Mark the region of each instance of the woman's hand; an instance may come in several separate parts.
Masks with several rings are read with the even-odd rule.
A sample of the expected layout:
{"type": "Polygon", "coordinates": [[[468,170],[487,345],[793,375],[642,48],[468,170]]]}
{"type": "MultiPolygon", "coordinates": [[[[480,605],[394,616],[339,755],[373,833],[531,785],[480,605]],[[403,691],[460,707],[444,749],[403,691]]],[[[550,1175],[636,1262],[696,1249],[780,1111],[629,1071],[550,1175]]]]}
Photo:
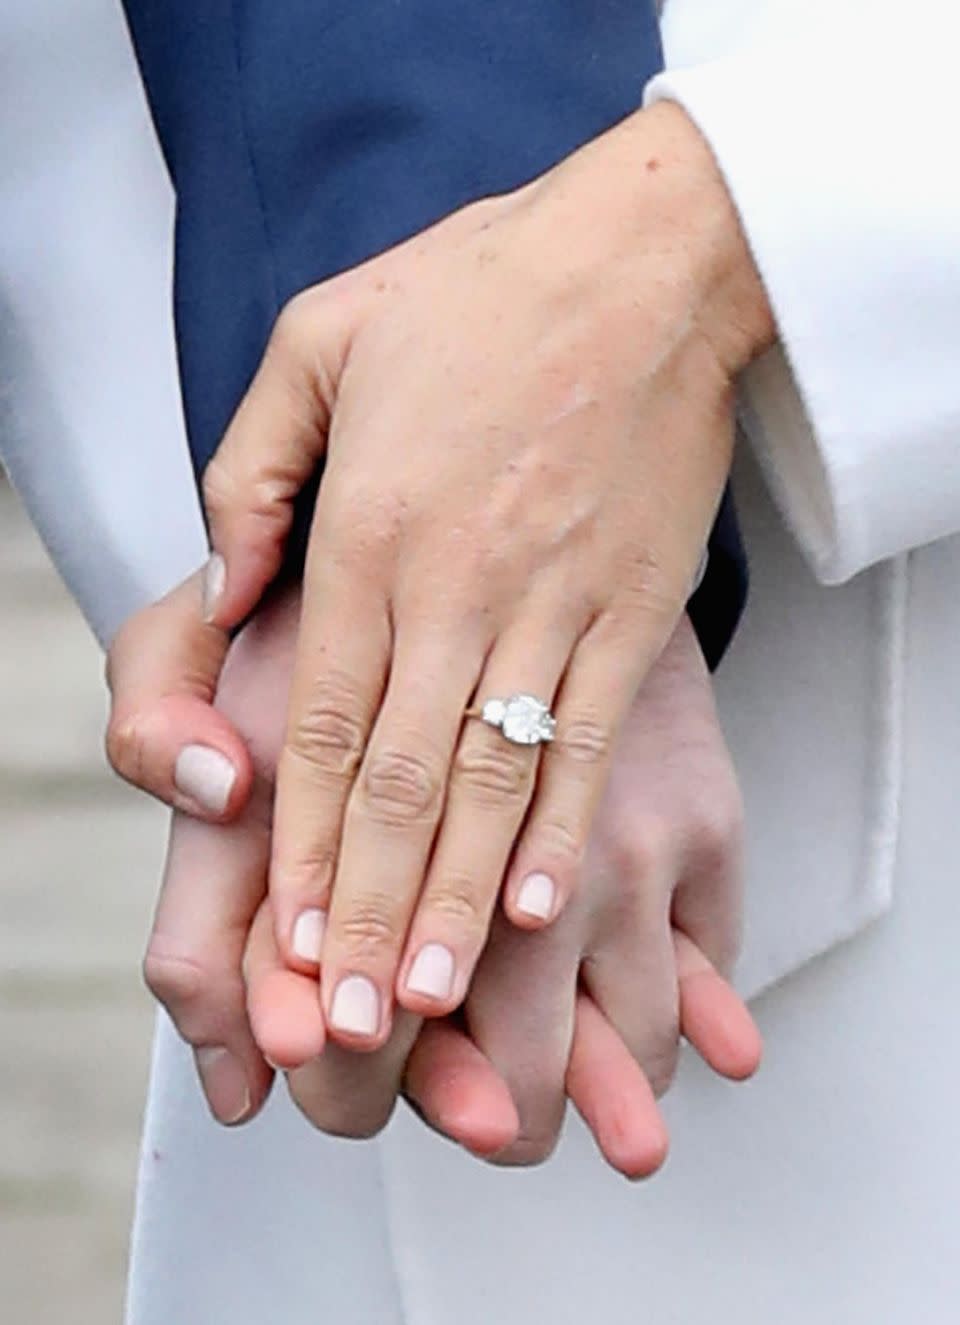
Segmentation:
{"type": "Polygon", "coordinates": [[[641,681],[671,636],[684,605],[730,463],[732,377],[771,334],[769,312],[730,203],[707,149],[682,112],[666,105],[637,115],[519,193],[476,204],[364,267],[298,296],[281,317],[259,372],[205,478],[215,555],[208,574],[210,616],[225,628],[249,611],[278,567],[294,498],[325,449],[328,458],[307,560],[301,630],[278,783],[270,887],[281,953],[292,967],[308,973],[322,950],[322,999],[331,1035],[350,1047],[374,1049],[387,1042],[394,998],[419,1015],[444,1015],[463,1001],[504,879],[507,912],[516,924],[533,928],[555,920],[572,894],[620,725],[641,681]],[[541,755],[464,716],[468,707],[521,691],[542,697],[556,712],[557,738],[541,755]]]}
{"type": "MultiPolygon", "coordinates": [[[[590,838],[581,886],[558,923],[538,934],[525,934],[498,915],[464,1005],[466,1035],[443,1021],[428,1023],[415,1042],[406,1070],[407,1087],[417,1093],[425,1117],[444,1130],[479,1126],[480,1108],[471,1113],[464,1075],[482,1092],[505,1134],[507,1116],[501,1081],[517,1111],[515,1134],[496,1151],[470,1146],[500,1163],[527,1164],[542,1161],[555,1145],[567,1096],[582,1113],[609,1163],[629,1176],[654,1172],[666,1154],[667,1135],[654,1101],[671,1084],[681,1032],[712,1068],[733,1080],[748,1077],[760,1061],[760,1040],[749,1014],[725,980],[739,943],[741,892],[741,804],[734,774],[714,709],[710,682],[689,623],[683,621],[630,709],[590,838]],[[448,1056],[459,1051],[464,1067],[454,1071],[448,1056]]],[[[260,922],[248,953],[249,1005],[257,1038],[269,1054],[290,1069],[291,1090],[305,1114],[325,1131],[364,1105],[362,1096],[332,1092],[327,1055],[307,1062],[324,1029],[314,983],[280,962],[269,925],[260,922]]]]}

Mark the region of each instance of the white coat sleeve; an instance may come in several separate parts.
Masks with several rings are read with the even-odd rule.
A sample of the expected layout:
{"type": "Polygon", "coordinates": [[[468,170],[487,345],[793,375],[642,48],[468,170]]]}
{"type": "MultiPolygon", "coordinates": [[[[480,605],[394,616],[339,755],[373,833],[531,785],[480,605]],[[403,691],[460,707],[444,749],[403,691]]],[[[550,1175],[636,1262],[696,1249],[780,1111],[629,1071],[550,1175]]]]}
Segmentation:
{"type": "Polygon", "coordinates": [[[840,583],[872,563],[960,530],[960,81],[955,70],[960,41],[960,7],[947,0],[678,0],[670,0],[663,20],[667,69],[647,86],[646,104],[665,98],[681,103],[710,144],[736,206],[778,322],[779,344],[743,375],[743,420],[783,513],[821,582],[840,583]]]}
{"type": "Polygon", "coordinates": [[[0,15],[4,71],[5,132],[0,132],[0,456],[68,586],[100,640],[106,643],[127,615],[166,590],[204,560],[206,543],[180,415],[170,301],[172,202],[119,6],[87,3],[64,6],[60,0],[7,0],[0,15]]]}

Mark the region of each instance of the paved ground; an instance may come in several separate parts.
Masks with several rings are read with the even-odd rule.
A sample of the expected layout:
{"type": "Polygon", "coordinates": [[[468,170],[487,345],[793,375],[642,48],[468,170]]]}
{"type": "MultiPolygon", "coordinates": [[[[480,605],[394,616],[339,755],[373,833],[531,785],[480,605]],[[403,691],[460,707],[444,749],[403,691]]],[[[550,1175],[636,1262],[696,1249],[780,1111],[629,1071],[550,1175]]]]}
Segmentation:
{"type": "Polygon", "coordinates": [[[75,1325],[106,1325],[118,1321],[137,1143],[149,1043],[150,1007],[139,981],[138,964],[163,847],[163,812],[111,780],[100,752],[104,703],[100,655],[11,494],[0,477],[0,1319],[7,1325],[63,1321],[75,1325]]]}

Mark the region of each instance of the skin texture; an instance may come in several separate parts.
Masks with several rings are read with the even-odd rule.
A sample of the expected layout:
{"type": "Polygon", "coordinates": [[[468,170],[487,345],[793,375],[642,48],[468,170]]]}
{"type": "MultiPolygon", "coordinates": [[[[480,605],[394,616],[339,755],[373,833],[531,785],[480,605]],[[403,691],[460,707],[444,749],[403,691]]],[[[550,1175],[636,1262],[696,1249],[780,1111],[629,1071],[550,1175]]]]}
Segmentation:
{"type": "MultiPolygon", "coordinates": [[[[243,806],[252,781],[261,857],[269,844],[270,912],[261,912],[248,958],[254,1026],[271,1056],[294,1069],[290,1089],[318,1124],[337,1131],[343,1098],[371,1100],[366,1126],[381,1125],[375,1090],[329,1085],[334,1068],[351,1084],[364,1077],[352,1048],[389,1067],[388,1106],[424,1016],[448,1049],[485,1054],[516,1108],[517,1135],[498,1155],[536,1159],[553,1143],[570,1062],[600,1064],[599,1037],[613,1034],[658,1090],[672,1075],[679,1012],[678,961],[693,997],[692,1039],[728,1007],[716,981],[671,944],[670,917],[719,963],[727,962],[736,928],[720,804],[704,747],[683,724],[704,730],[702,706],[677,707],[653,764],[630,748],[640,773],[630,806],[652,804],[654,819],[609,828],[610,851],[591,858],[591,826],[600,808],[639,688],[662,655],[680,693],[685,674],[669,653],[730,462],[732,378],[774,335],[769,310],[724,186],[698,133],[675,106],[637,113],[524,190],[470,206],[386,255],[297,297],[280,318],[260,369],[205,477],[214,552],[202,596],[197,583],[182,591],[196,616],[160,615],[173,624],[156,662],[132,690],[125,681],[142,661],[142,621],[122,632],[110,660],[115,702],[107,748],[118,771],[191,813],[225,821],[244,850],[239,889],[203,829],[179,821],[146,974],[192,1043],[206,1049],[200,1067],[217,1116],[243,1118],[261,1099],[270,1074],[244,1020],[239,964],[264,886],[243,806]],[[294,498],[323,452],[328,460],[308,555],[287,715],[278,742],[276,802],[267,821],[273,763],[252,731],[253,764],[237,729],[211,710],[227,630],[255,608],[281,561],[294,498]],[[524,689],[553,702],[559,739],[544,751],[520,750],[463,713],[469,704],[524,689]],[[426,945],[446,952],[451,976],[443,988],[416,986],[414,964],[426,945]],[[204,843],[209,894],[186,932],[184,888],[204,843]],[[522,911],[522,886],[531,874],[551,880],[540,915],[522,911]],[[284,1015],[287,997],[314,1008],[314,1021],[284,1015]],[[233,990],[227,1003],[211,998],[211,971],[233,990]],[[469,1039],[444,1019],[461,1004],[469,1039]],[[664,776],[678,744],[685,778],[664,776]],[[295,1066],[330,1037],[321,1059],[295,1066]],[[700,776],[709,792],[688,802],[700,776]],[[293,1023],[302,1043],[282,1042],[293,1023]]],[[[592,1073],[575,1069],[568,1085],[575,1096],[592,1073]]]]}
{"type": "Polygon", "coordinates": [[[324,451],[326,469],[310,543],[289,712],[278,766],[270,883],[277,942],[288,967],[308,973],[322,954],[321,998],[330,1034],[345,1046],[372,1052],[387,1043],[396,1004],[422,1016],[444,1016],[463,1003],[502,888],[511,921],[527,929],[557,922],[580,880],[589,831],[631,699],[677,626],[728,470],[732,446],[731,381],[772,336],[769,311],[722,182],[702,141],[680,110],[663,105],[641,112],[519,192],[475,204],[353,272],[300,294],[281,316],[259,372],[206,474],[205,493],[216,555],[207,572],[207,611],[217,626],[233,626],[253,607],[279,565],[294,496],[324,451]],[[462,720],[468,706],[520,690],[540,695],[557,712],[558,739],[540,751],[515,747],[480,722],[462,720]],[[538,914],[521,906],[531,876],[543,884],[538,914]],[[419,974],[427,953],[433,953],[431,981],[419,974]]]}
{"type": "MultiPolygon", "coordinates": [[[[271,1085],[273,1064],[288,1071],[292,1096],[313,1124],[336,1135],[372,1135],[388,1120],[401,1088],[427,1124],[483,1157],[502,1163],[535,1163],[550,1154],[568,1096],[586,1118],[607,1161],[630,1178],[652,1173],[665,1157],[668,1137],[654,1100],[673,1075],[679,1027],[716,1070],[737,1080],[752,1073],[760,1057],[759,1038],[748,1013],[710,962],[726,971],[737,946],[740,891],[740,808],[736,784],[713,708],[710,683],[690,627],[684,622],[631,708],[587,849],[584,884],[556,926],[526,934],[498,915],[460,1020],[397,1016],[387,1045],[372,1054],[355,1054],[327,1038],[314,971],[291,971],[278,950],[266,897],[273,773],[283,737],[285,706],[297,637],[298,602],[292,594],[262,612],[231,649],[218,698],[219,713],[235,722],[252,755],[252,797],[231,825],[212,825],[179,813],[174,817],[166,874],[145,964],[146,980],[195,1049],[210,1108],[222,1122],[242,1122],[255,1115],[271,1085]]],[[[140,658],[179,627],[205,632],[196,613],[197,584],[187,583],[135,623],[112,672],[119,699],[140,658]]],[[[192,698],[167,701],[168,721],[193,723],[192,698]]],[[[172,670],[165,679],[172,695],[183,687],[172,670]]]]}

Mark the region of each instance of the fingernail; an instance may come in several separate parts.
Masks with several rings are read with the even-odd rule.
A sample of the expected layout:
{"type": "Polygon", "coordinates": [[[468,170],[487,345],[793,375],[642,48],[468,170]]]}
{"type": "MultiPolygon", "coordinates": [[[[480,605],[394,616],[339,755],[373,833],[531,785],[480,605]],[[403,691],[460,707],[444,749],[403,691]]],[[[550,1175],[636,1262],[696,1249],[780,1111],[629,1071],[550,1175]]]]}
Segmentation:
{"type": "Polygon", "coordinates": [[[293,927],[291,945],[294,953],[303,960],[313,963],[318,963],[326,924],[326,913],[319,909],[308,909],[301,912],[293,927]]]}
{"type": "Polygon", "coordinates": [[[427,943],[419,951],[412,965],[406,984],[408,991],[439,999],[449,998],[453,985],[455,959],[451,951],[439,943],[427,943]]]}
{"type": "Polygon", "coordinates": [[[336,988],[332,1002],[330,1014],[330,1025],[342,1031],[367,1036],[373,1036],[378,1029],[380,1012],[378,991],[371,980],[361,975],[352,975],[343,979],[336,988]]]}
{"type": "Polygon", "coordinates": [[[237,1058],[226,1049],[219,1047],[205,1047],[196,1050],[196,1062],[209,1107],[217,1120],[226,1125],[237,1124],[250,1112],[251,1097],[243,1068],[237,1058]]]}
{"type": "Polygon", "coordinates": [[[519,888],[516,901],[516,909],[529,916],[545,920],[549,918],[553,909],[556,890],[553,880],[545,873],[539,872],[528,875],[519,888]]]}
{"type": "Polygon", "coordinates": [[[214,552],[209,558],[203,572],[202,595],[203,619],[207,622],[212,621],[218,604],[224,590],[226,581],[226,568],[225,561],[221,554],[214,552]]]}
{"type": "Polygon", "coordinates": [[[180,793],[196,801],[210,812],[220,814],[225,810],[236,776],[236,770],[230,761],[218,751],[210,747],[198,744],[184,746],[176,760],[174,771],[174,782],[180,793]]]}

